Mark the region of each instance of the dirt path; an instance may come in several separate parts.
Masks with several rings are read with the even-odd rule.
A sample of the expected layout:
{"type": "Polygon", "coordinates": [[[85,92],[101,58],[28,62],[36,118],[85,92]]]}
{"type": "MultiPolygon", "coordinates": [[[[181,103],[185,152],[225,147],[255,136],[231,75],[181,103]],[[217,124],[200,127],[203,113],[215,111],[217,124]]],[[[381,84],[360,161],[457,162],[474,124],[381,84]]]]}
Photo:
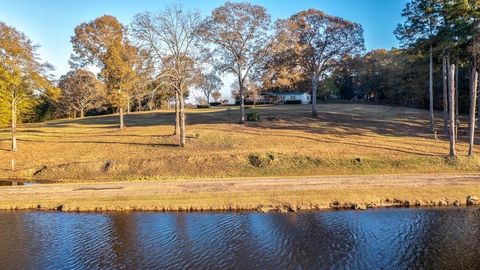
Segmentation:
{"type": "Polygon", "coordinates": [[[402,205],[439,205],[464,204],[467,195],[480,195],[480,175],[462,174],[440,174],[438,175],[383,175],[361,176],[333,176],[286,178],[264,178],[147,182],[121,182],[54,184],[8,187],[0,187],[0,209],[54,209],[67,211],[134,210],[238,210],[268,208],[309,209],[335,207],[349,207],[359,204],[375,207],[395,204],[402,205]]]}

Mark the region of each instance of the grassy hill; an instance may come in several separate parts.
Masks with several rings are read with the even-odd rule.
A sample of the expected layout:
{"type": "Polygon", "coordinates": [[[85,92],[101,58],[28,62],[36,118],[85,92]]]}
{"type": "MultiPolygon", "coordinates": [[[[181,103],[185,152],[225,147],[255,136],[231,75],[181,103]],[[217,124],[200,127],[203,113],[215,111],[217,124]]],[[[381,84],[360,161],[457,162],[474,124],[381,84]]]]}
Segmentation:
{"type": "Polygon", "coordinates": [[[163,111],[132,113],[125,117],[127,127],[123,132],[117,129],[117,115],[60,120],[34,124],[25,124],[19,128],[19,151],[15,153],[10,152],[9,129],[0,130],[0,178],[28,178],[70,182],[74,181],[147,180],[260,176],[285,176],[407,173],[478,172],[480,168],[480,159],[467,159],[466,133],[460,128],[459,159],[454,162],[445,157],[448,152],[448,141],[441,135],[437,141],[428,132],[427,111],[396,107],[354,104],[328,104],[319,106],[319,119],[310,118],[310,105],[257,106],[255,110],[259,112],[262,120],[257,123],[249,123],[245,126],[235,124],[238,118],[238,108],[190,109],[187,113],[187,148],[178,148],[173,133],[174,115],[172,111],[163,111]],[[16,172],[11,171],[11,159],[16,159],[16,172]]]}

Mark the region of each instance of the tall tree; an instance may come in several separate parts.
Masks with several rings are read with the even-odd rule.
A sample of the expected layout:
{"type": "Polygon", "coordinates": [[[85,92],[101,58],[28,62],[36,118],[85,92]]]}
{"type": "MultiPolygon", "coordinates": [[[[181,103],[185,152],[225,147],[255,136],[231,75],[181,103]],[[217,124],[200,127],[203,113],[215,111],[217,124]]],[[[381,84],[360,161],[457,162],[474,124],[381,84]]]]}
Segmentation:
{"type": "Polygon", "coordinates": [[[469,128],[469,145],[468,156],[473,156],[473,151],[475,132],[475,113],[477,97],[478,87],[478,73],[475,69],[471,69],[470,80],[470,95],[469,128]]]}
{"type": "Polygon", "coordinates": [[[195,34],[202,18],[198,12],[192,12],[183,10],[180,6],[173,6],[157,14],[145,13],[137,14],[132,25],[133,34],[142,48],[150,52],[151,57],[155,58],[156,78],[163,85],[167,84],[169,88],[174,90],[175,94],[176,112],[176,123],[175,134],[180,135],[179,144],[182,148],[186,145],[185,114],[185,100],[188,88],[197,83],[200,72],[198,71],[199,53],[198,47],[196,43],[197,39],[195,34]]]}
{"type": "Polygon", "coordinates": [[[449,108],[448,103],[449,105],[448,91],[449,93],[448,82],[448,67],[446,50],[443,50],[442,59],[442,80],[443,106],[444,126],[444,133],[448,135],[449,117],[449,113],[448,115],[449,108]]]}
{"type": "Polygon", "coordinates": [[[213,54],[218,64],[216,68],[222,72],[227,72],[235,75],[239,86],[240,112],[240,123],[245,123],[245,92],[246,82],[256,66],[260,65],[266,58],[270,42],[269,32],[271,20],[265,8],[245,2],[236,3],[226,2],[224,5],[213,10],[211,16],[204,20],[198,32],[204,40],[214,46],[213,54]]]}
{"type": "Polygon", "coordinates": [[[475,114],[478,85],[478,65],[477,60],[479,52],[479,49],[477,45],[479,36],[478,33],[479,29],[480,15],[479,3],[478,0],[456,0],[445,2],[444,13],[451,26],[444,31],[449,32],[450,36],[454,36],[458,50],[469,55],[463,58],[469,63],[469,86],[470,90],[469,131],[469,156],[473,156],[473,149],[475,130],[475,114]]]}
{"type": "Polygon", "coordinates": [[[455,65],[448,65],[448,69],[447,73],[448,79],[448,87],[449,109],[449,135],[450,147],[449,156],[455,158],[456,156],[455,145],[456,141],[455,134],[455,98],[454,100],[455,94],[455,82],[454,78],[455,70],[455,65]]]}
{"type": "Polygon", "coordinates": [[[80,117],[83,118],[86,110],[92,109],[102,105],[105,101],[104,86],[96,77],[93,73],[82,69],[76,69],[78,70],[70,71],[61,77],[59,83],[59,87],[63,90],[60,98],[60,102],[65,103],[67,106],[80,113],[80,117]]]}
{"type": "Polygon", "coordinates": [[[17,128],[17,123],[26,112],[31,109],[36,100],[40,97],[52,87],[50,80],[48,78],[48,72],[52,69],[50,65],[41,63],[36,52],[38,47],[32,44],[31,40],[24,34],[0,21],[0,104],[6,105],[6,112],[10,119],[12,140],[11,151],[17,151],[17,142],[16,138],[17,128]]]}
{"type": "Polygon", "coordinates": [[[318,84],[325,72],[333,67],[346,56],[360,52],[364,50],[363,28],[358,24],[346,20],[342,18],[328,15],[318,10],[310,9],[309,10],[298,12],[286,20],[281,20],[277,22],[277,41],[288,42],[290,48],[286,51],[291,54],[291,58],[296,60],[295,64],[302,68],[309,77],[312,89],[312,117],[318,116],[317,101],[317,94],[318,84]]]}
{"type": "Polygon", "coordinates": [[[74,53],[71,58],[71,63],[72,67],[84,67],[88,65],[94,65],[101,69],[99,76],[105,83],[107,92],[111,103],[119,110],[119,125],[120,129],[124,128],[123,110],[128,104],[128,99],[129,95],[134,89],[135,75],[134,66],[136,62],[137,50],[128,40],[126,28],[114,17],[109,15],[105,15],[87,23],[83,23],[75,28],[75,34],[71,39],[73,46],[74,53]]]}
{"type": "Polygon", "coordinates": [[[407,20],[404,23],[399,25],[395,31],[397,38],[401,41],[403,46],[410,46],[422,43],[428,46],[429,60],[429,86],[428,90],[429,96],[429,106],[430,128],[431,132],[435,134],[434,108],[433,85],[433,47],[434,39],[438,32],[440,25],[440,10],[441,4],[439,0],[412,0],[408,2],[401,15],[407,20]]]}

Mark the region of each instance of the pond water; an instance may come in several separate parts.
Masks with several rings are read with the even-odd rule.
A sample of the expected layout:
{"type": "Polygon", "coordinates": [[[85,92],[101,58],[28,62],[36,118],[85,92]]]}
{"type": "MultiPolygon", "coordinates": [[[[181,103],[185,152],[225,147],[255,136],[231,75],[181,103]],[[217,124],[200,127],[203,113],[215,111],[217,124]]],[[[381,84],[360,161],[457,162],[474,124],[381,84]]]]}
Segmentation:
{"type": "Polygon", "coordinates": [[[52,181],[46,180],[38,180],[34,181],[22,180],[0,180],[0,186],[12,186],[29,185],[46,184],[53,183],[52,181]]]}
{"type": "Polygon", "coordinates": [[[466,269],[477,268],[480,264],[480,210],[476,208],[447,208],[443,209],[382,209],[359,212],[353,211],[303,212],[296,214],[242,212],[238,213],[155,213],[151,212],[86,214],[53,212],[0,212],[0,265],[2,269],[166,269],[172,268],[205,269],[326,269],[331,268],[376,269],[405,269],[418,268],[441,269],[466,269]]]}

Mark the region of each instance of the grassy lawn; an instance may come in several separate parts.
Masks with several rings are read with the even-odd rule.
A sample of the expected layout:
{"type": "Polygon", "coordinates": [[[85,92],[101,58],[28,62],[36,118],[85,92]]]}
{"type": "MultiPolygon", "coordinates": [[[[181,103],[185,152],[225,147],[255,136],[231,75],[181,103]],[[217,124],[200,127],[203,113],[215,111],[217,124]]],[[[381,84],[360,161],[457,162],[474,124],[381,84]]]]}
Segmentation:
{"type": "Polygon", "coordinates": [[[248,123],[245,127],[234,123],[238,120],[238,108],[191,109],[187,113],[187,146],[183,149],[176,146],[176,139],[172,136],[174,119],[173,111],[161,111],[132,113],[126,116],[126,130],[120,132],[117,127],[118,115],[52,121],[44,123],[22,125],[19,129],[19,151],[15,153],[9,151],[9,129],[0,130],[0,178],[41,179],[63,182],[168,180],[186,179],[245,177],[370,174],[441,173],[469,173],[478,172],[480,168],[480,159],[466,157],[467,145],[463,128],[459,131],[460,139],[457,149],[460,155],[459,160],[451,161],[444,156],[448,153],[448,140],[442,135],[435,141],[429,133],[427,111],[396,107],[353,104],[321,104],[319,108],[319,119],[310,118],[310,105],[257,106],[255,110],[259,112],[262,119],[259,123],[248,123]],[[16,172],[11,171],[11,159],[16,159],[16,172]]]}

